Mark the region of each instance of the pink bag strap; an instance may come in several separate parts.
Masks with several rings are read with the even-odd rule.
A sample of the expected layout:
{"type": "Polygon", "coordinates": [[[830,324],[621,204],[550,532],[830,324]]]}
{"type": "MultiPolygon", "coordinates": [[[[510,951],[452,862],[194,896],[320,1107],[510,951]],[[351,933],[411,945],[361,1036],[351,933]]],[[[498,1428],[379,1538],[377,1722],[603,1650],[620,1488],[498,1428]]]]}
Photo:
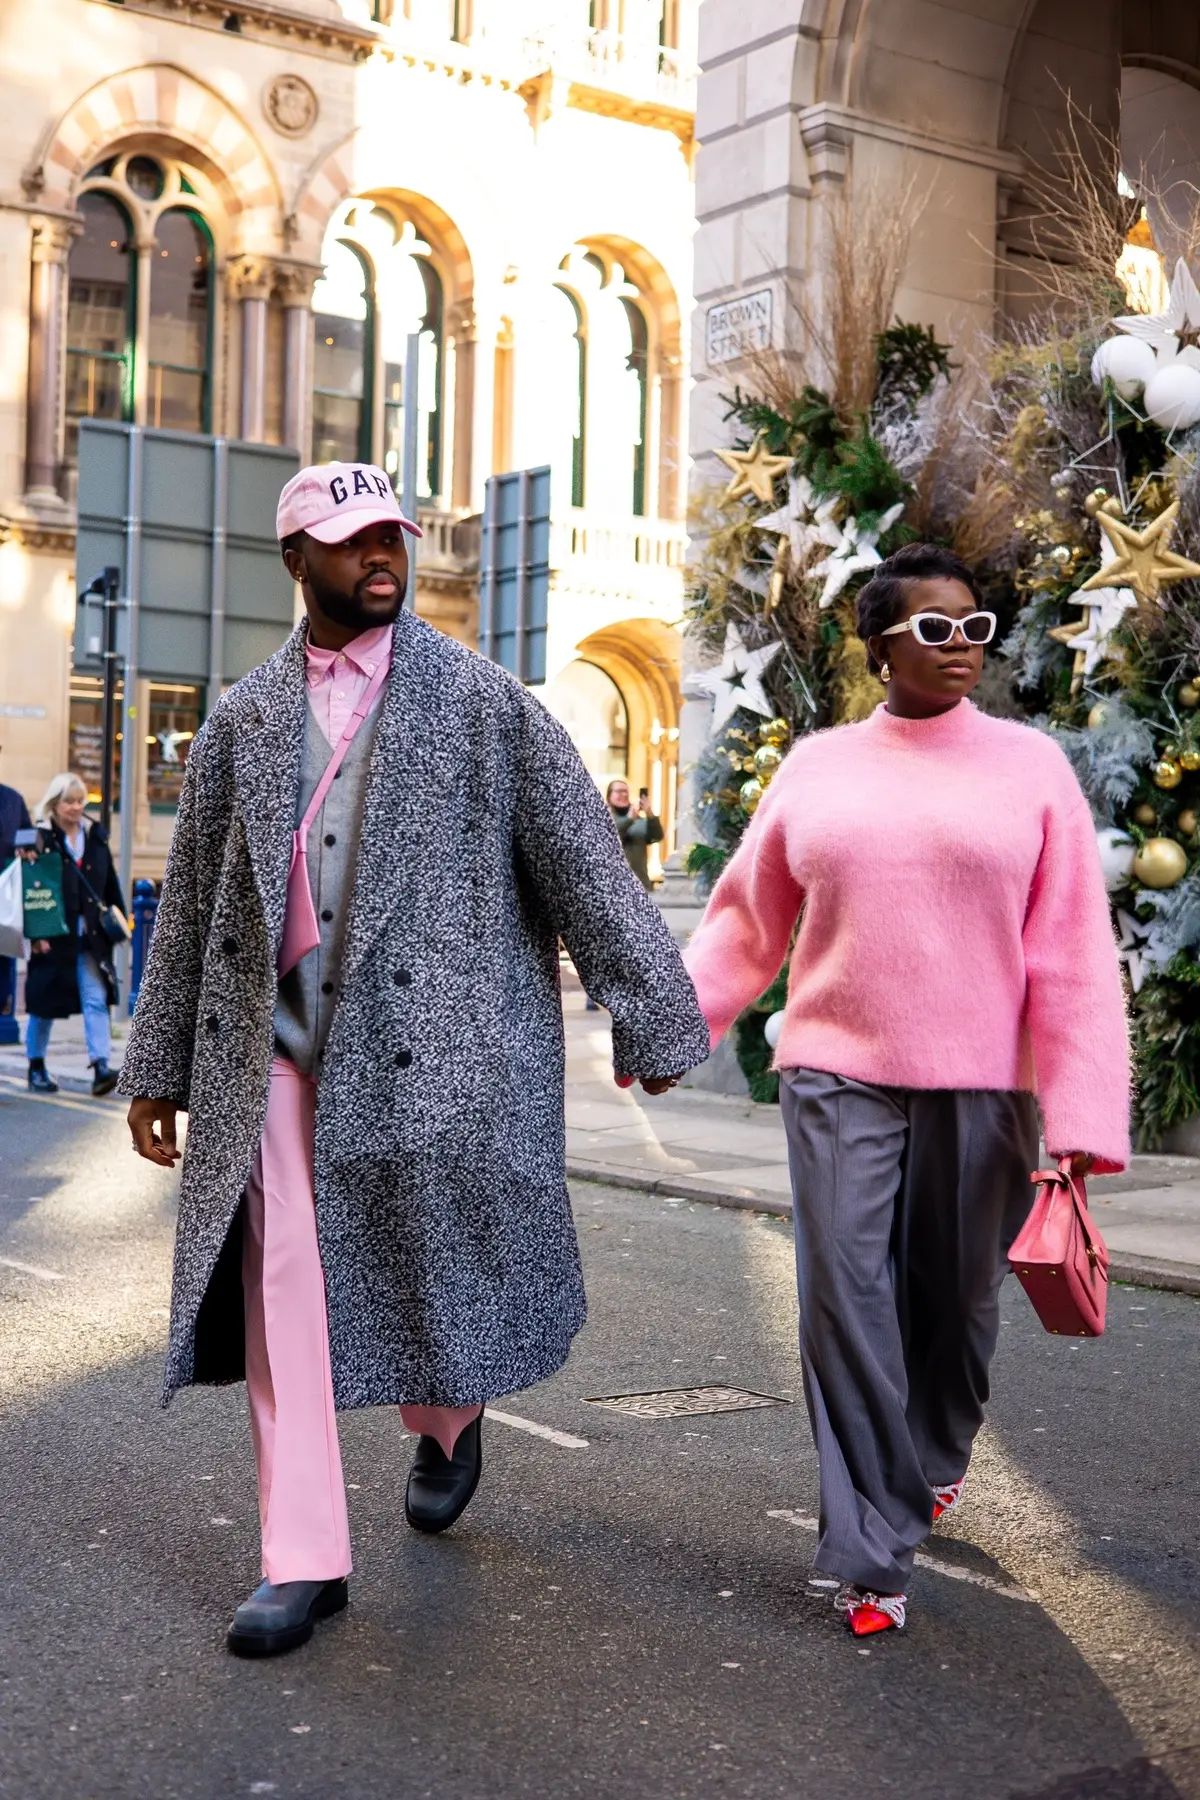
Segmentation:
{"type": "Polygon", "coordinates": [[[298,828],[298,835],[302,844],[306,844],[309,831],[320,810],[358,730],[370,709],[371,705],[390,669],[390,658],[385,658],[372,677],[335,748],[298,828]]]}

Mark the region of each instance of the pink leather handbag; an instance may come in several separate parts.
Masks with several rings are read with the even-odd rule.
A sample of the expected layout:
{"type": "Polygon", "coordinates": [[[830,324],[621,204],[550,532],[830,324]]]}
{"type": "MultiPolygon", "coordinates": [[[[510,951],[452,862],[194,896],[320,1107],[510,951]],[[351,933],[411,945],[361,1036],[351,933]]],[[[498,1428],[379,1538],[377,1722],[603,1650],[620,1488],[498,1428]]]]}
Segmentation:
{"type": "Polygon", "coordinates": [[[1070,1172],[1070,1158],[1063,1158],[1056,1170],[1040,1170],[1031,1175],[1039,1190],[1026,1224],[1009,1250],[1009,1261],[1046,1330],[1056,1335],[1099,1336],[1104,1332],[1110,1255],[1100,1233],[1089,1215],[1084,1180],[1070,1172]]]}
{"type": "Polygon", "coordinates": [[[385,659],[372,678],[333,752],[293,839],[287,884],[283,932],[277,959],[277,975],[282,978],[320,943],[320,933],[307,870],[307,843],[309,832],[356,734],[389,670],[390,661],[385,659]]]}

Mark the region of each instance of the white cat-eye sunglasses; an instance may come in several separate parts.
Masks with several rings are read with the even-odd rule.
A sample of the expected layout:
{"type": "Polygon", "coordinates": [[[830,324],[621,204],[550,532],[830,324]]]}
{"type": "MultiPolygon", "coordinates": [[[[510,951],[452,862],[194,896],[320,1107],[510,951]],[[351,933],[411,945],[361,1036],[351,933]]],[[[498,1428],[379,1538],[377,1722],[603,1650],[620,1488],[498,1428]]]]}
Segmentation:
{"type": "Polygon", "coordinates": [[[909,619],[885,629],[880,635],[885,637],[911,631],[919,643],[928,647],[943,647],[949,645],[958,630],[968,645],[986,645],[994,637],[997,621],[994,612],[981,610],[957,619],[936,612],[924,611],[914,613],[909,619]]]}

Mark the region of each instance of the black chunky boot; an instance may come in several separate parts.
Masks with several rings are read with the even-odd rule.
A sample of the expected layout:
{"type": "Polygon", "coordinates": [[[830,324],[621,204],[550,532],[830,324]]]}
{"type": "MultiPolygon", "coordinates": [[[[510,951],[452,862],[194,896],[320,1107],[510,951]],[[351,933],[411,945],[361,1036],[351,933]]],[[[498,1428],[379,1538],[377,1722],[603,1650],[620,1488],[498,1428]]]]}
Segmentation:
{"type": "Polygon", "coordinates": [[[99,1097],[109,1094],[116,1088],[119,1078],[118,1073],[109,1068],[105,1060],[101,1059],[92,1064],[94,1075],[92,1090],[93,1095],[99,1097]]]}
{"type": "Polygon", "coordinates": [[[447,1458],[434,1436],[420,1436],[408,1480],[404,1515],[411,1528],[430,1534],[437,1534],[451,1526],[465,1510],[477,1488],[482,1468],[481,1414],[464,1427],[457,1440],[452,1457],[447,1458]]]}
{"type": "Polygon", "coordinates": [[[30,1060],[28,1071],[28,1085],[31,1090],[38,1093],[51,1094],[58,1092],[58,1084],[51,1079],[46,1070],[44,1059],[36,1058],[30,1060]]]}

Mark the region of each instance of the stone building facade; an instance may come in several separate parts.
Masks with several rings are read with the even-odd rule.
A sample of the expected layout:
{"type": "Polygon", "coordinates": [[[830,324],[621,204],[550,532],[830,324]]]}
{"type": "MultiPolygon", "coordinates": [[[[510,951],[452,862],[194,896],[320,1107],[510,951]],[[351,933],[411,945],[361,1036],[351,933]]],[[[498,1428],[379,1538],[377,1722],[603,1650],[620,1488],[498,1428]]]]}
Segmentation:
{"type": "MultiPolygon", "coordinates": [[[[476,633],[480,513],[488,474],[548,462],[552,469],[552,583],[546,700],[571,728],[598,780],[620,773],[644,787],[672,823],[677,758],[691,266],[695,0],[9,0],[0,9],[0,59],[8,122],[0,152],[0,317],[6,350],[0,409],[0,773],[35,801],[48,777],[69,764],[97,770],[97,684],[72,672],[76,438],[81,417],[104,417],[293,446],[306,458],[370,457],[400,479],[405,338],[420,333],[418,610],[466,642],[476,633]]],[[[133,874],[160,871],[188,744],[210,698],[201,689],[144,684],[133,874]]]]}
{"type": "Polygon", "coordinates": [[[1048,165],[1075,109],[1120,144],[1124,167],[1135,180],[1144,171],[1169,183],[1196,183],[1200,161],[1200,10],[1192,0],[808,0],[703,0],[700,18],[694,374],[691,444],[703,475],[715,473],[710,450],[727,439],[718,394],[736,378],[740,347],[767,338],[778,349],[804,350],[804,330],[793,299],[820,263],[821,194],[848,190],[853,198],[911,186],[923,202],[897,304],[902,317],[933,324],[944,339],[961,344],[975,327],[1020,310],[1030,291],[1027,181],[1030,164],[1048,165]]]}

